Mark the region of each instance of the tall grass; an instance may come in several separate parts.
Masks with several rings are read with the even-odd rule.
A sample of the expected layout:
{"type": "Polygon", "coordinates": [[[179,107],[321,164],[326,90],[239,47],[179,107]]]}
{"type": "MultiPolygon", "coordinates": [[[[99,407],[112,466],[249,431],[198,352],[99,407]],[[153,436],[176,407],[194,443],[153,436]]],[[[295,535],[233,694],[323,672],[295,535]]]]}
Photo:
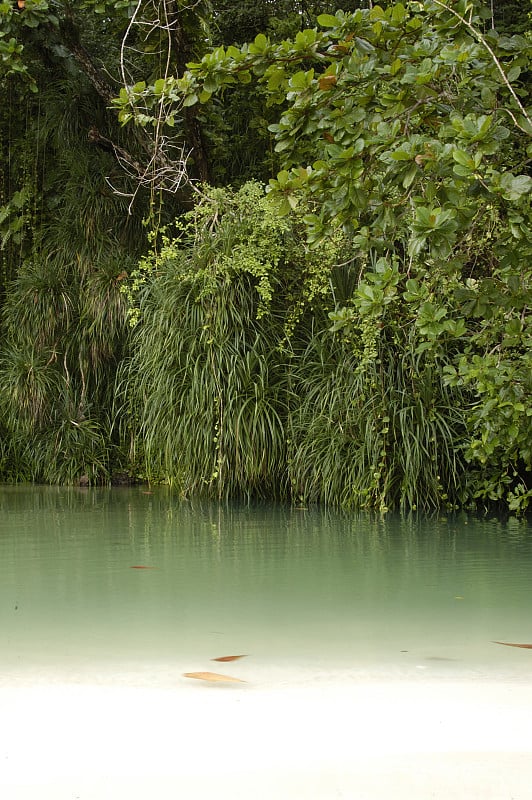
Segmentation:
{"type": "MultiPolygon", "coordinates": [[[[25,107],[11,109],[13,120],[9,127],[9,141],[2,146],[6,156],[6,174],[2,184],[8,197],[16,188],[26,199],[22,210],[28,218],[18,236],[13,235],[2,253],[2,274],[0,281],[0,428],[2,439],[0,458],[0,479],[30,479],[50,482],[107,481],[113,469],[122,467],[116,434],[110,415],[117,365],[124,353],[128,332],[125,297],[120,291],[121,283],[146,244],[146,230],[141,221],[148,211],[149,192],[140,192],[132,214],[128,213],[130,198],[113,193],[105,178],[116,181],[122,173],[105,141],[86,135],[93,128],[130,150],[126,132],[115,127],[100,99],[87,81],[71,70],[61,81],[45,80],[37,96],[28,96],[25,107]]],[[[127,177],[119,186],[128,194],[127,177]]]]}
{"type": "Polygon", "coordinates": [[[233,496],[282,497],[287,491],[286,453],[287,372],[280,346],[285,322],[286,239],[289,223],[278,215],[259,184],[249,182],[237,191],[204,187],[201,200],[180,225],[176,238],[165,240],[140,299],[140,323],[133,336],[131,360],[120,373],[119,394],[125,401],[121,411],[123,437],[131,436],[134,463],[139,463],[151,479],[163,478],[176,485],[186,494],[196,493],[221,498],[233,496]]]}
{"type": "Polygon", "coordinates": [[[59,270],[52,259],[31,262],[22,267],[16,280],[9,286],[2,319],[3,342],[0,346],[0,423],[3,429],[3,456],[0,468],[3,479],[28,479],[52,483],[99,482],[108,480],[117,452],[111,433],[110,407],[116,367],[126,329],[126,314],[124,300],[119,291],[119,263],[110,261],[100,266],[95,265],[91,274],[82,279],[72,271],[59,270]]]}
{"type": "Polygon", "coordinates": [[[208,277],[208,292],[202,279],[183,280],[179,261],[168,267],[155,283],[142,304],[143,322],[134,339],[132,358],[123,377],[131,391],[129,417],[142,443],[148,476],[163,476],[185,493],[205,494],[221,498],[232,496],[278,496],[286,484],[285,429],[285,372],[278,353],[281,323],[272,315],[257,321],[258,296],[253,278],[244,274],[231,279],[225,273],[208,277]]]}
{"type": "Polygon", "coordinates": [[[384,334],[381,338],[377,358],[361,367],[360,357],[351,344],[325,330],[314,335],[294,368],[294,394],[299,399],[290,416],[290,478],[294,493],[303,501],[355,507],[428,509],[458,503],[462,495],[464,467],[462,442],[465,431],[463,399],[443,384],[440,367],[423,355],[417,356],[407,333],[401,347],[387,342],[384,334]]]}

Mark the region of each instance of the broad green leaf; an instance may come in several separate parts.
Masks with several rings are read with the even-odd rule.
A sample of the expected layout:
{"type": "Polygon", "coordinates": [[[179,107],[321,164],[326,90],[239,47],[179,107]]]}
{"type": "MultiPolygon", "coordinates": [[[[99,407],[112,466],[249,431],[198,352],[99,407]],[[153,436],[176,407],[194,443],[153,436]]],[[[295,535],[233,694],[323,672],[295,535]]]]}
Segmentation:
{"type": "Polygon", "coordinates": [[[290,88],[299,91],[303,90],[309,87],[311,83],[314,76],[314,70],[312,69],[308,71],[300,71],[296,73],[290,78],[289,85],[290,88]]]}
{"type": "Polygon", "coordinates": [[[403,4],[401,3],[397,3],[392,6],[391,11],[391,17],[392,21],[395,25],[399,25],[406,19],[407,13],[403,4]]]}
{"type": "Polygon", "coordinates": [[[401,68],[402,67],[402,63],[401,59],[397,58],[391,63],[390,68],[390,74],[393,76],[397,74],[401,68]]]}
{"type": "Polygon", "coordinates": [[[455,161],[459,164],[471,170],[475,170],[475,162],[471,156],[465,151],[459,149],[455,149],[452,154],[455,161]]]}
{"type": "Polygon", "coordinates": [[[183,101],[183,106],[185,107],[189,107],[195,105],[199,100],[199,96],[195,93],[193,93],[186,96],[185,97],[183,101]]]}
{"type": "Polygon", "coordinates": [[[521,73],[521,68],[519,65],[515,65],[511,67],[506,76],[508,80],[508,81],[512,82],[518,79],[521,73]]]}
{"type": "Polygon", "coordinates": [[[296,35],[295,40],[295,45],[296,49],[303,49],[307,48],[316,42],[316,31],[312,29],[308,29],[303,31],[299,31],[296,35]]]}
{"type": "Polygon", "coordinates": [[[370,20],[384,19],[385,15],[385,14],[383,10],[379,5],[374,5],[370,10],[369,16],[370,20]]]}
{"type": "Polygon", "coordinates": [[[364,53],[372,53],[375,49],[374,45],[366,39],[359,37],[355,37],[355,42],[359,50],[364,53]]]}
{"type": "Polygon", "coordinates": [[[323,27],[335,27],[339,25],[339,20],[335,16],[328,14],[320,14],[317,19],[318,24],[323,27]]]}
{"type": "Polygon", "coordinates": [[[279,141],[275,146],[275,152],[282,152],[288,149],[294,145],[294,140],[291,138],[286,138],[279,141]]]}
{"type": "Polygon", "coordinates": [[[521,175],[515,176],[510,173],[504,173],[500,179],[500,185],[503,192],[503,196],[507,199],[513,201],[518,201],[522,196],[532,194],[532,179],[527,175],[521,175]]]}
{"type": "Polygon", "coordinates": [[[252,42],[249,47],[250,52],[256,54],[260,54],[265,52],[268,46],[268,39],[264,34],[260,33],[255,37],[253,44],[252,42]]]}
{"type": "Polygon", "coordinates": [[[409,161],[413,159],[412,153],[401,150],[397,150],[392,152],[390,156],[393,160],[398,161],[409,161]]]}
{"type": "Polygon", "coordinates": [[[411,186],[418,175],[418,166],[414,163],[406,172],[403,176],[402,182],[403,188],[407,189],[411,186]]]}

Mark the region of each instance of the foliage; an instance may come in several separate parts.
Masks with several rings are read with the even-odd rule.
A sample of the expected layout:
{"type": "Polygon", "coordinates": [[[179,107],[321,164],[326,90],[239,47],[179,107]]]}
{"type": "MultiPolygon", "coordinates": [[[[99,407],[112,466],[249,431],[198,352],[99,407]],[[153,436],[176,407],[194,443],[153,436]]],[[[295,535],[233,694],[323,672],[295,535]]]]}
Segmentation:
{"type": "MultiPolygon", "coordinates": [[[[133,315],[135,326],[132,358],[120,373],[121,414],[148,477],[169,480],[186,493],[206,493],[221,497],[240,495],[292,496],[302,501],[385,508],[395,506],[423,508],[458,505],[465,495],[461,442],[465,429],[462,391],[444,384],[442,366],[431,353],[416,353],[416,328],[406,327],[396,307],[383,320],[374,315],[361,321],[357,335],[331,334],[322,308],[334,308],[331,290],[338,299],[352,294],[343,268],[333,267],[346,240],[322,252],[319,268],[313,251],[298,241],[298,217],[280,215],[274,199],[257,184],[247,184],[237,193],[207,188],[174,237],[167,236],[133,278],[128,291],[139,300],[133,315]]],[[[377,262],[374,286],[383,274],[382,263],[377,262]]],[[[395,282],[385,274],[381,282],[395,282]]]]}
{"type": "MultiPolygon", "coordinates": [[[[531,468],[530,447],[528,327],[530,296],[530,177],[526,172],[532,126],[526,106],[530,51],[528,38],[487,32],[464,0],[449,6],[438,0],[320,15],[317,21],[324,30],[308,29],[278,44],[259,33],[250,45],[214,49],[180,78],[167,80],[164,90],[175,103],[204,104],[219,92],[257,80],[271,105],[280,104],[280,120],[269,127],[283,168],[269,186],[284,214],[304,206],[307,242],[318,249],[339,230],[351,241],[346,260],[361,277],[352,299],[332,313],[333,326],[355,340],[371,325],[391,331],[412,326],[413,338],[389,339],[398,359],[410,351],[418,362],[416,372],[424,382],[425,368],[418,359],[427,358],[445,372],[447,383],[462,393],[463,417],[445,430],[467,430],[463,451],[448,451],[449,465],[469,460],[475,480],[469,488],[471,497],[503,499],[514,508],[527,506],[531,468]]],[[[452,408],[441,378],[437,392],[445,408],[452,408]]],[[[381,344],[368,362],[367,376],[379,361],[381,344]]],[[[393,402],[400,408],[405,395],[400,389],[393,402]]],[[[411,420],[417,415],[409,404],[411,420]]],[[[391,419],[389,407],[382,414],[391,419]]]]}
{"type": "Polygon", "coordinates": [[[115,264],[113,276],[108,262],[92,271],[80,285],[68,279],[68,274],[57,270],[57,263],[40,261],[26,264],[8,290],[3,319],[3,343],[0,352],[0,422],[4,430],[5,464],[3,478],[24,477],[39,481],[70,483],[86,480],[93,483],[109,479],[117,456],[111,433],[111,421],[107,412],[113,402],[110,394],[120,342],[125,332],[125,304],[116,279],[119,265],[115,264]],[[92,292],[97,283],[101,285],[98,296],[92,292]]]}
{"type": "Polygon", "coordinates": [[[273,298],[287,278],[282,269],[288,222],[272,213],[271,204],[258,184],[247,184],[237,193],[205,187],[200,202],[181,224],[175,237],[166,236],[160,251],[144,262],[145,276],[135,285],[140,294],[140,323],[135,330],[131,360],[120,377],[127,404],[121,411],[142,442],[149,476],[163,475],[184,492],[205,492],[220,497],[238,494],[268,496],[285,483],[285,449],[286,385],[279,348],[284,324],[273,298]]]}
{"type": "Polygon", "coordinates": [[[522,513],[532,493],[530,370],[531,189],[530,34],[522,4],[437,0],[343,4],[270,0],[265,4],[111,0],[62,1],[26,0],[22,7],[0,1],[1,137],[0,211],[2,344],[0,348],[0,471],[3,476],[68,481],[106,479],[131,442],[130,469],[178,484],[184,492],[205,492],[215,496],[262,495],[348,505],[423,507],[496,504],[522,513]],[[205,177],[240,189],[203,187],[188,178],[205,177]],[[131,343],[126,324],[126,298],[130,304],[131,343]],[[146,249],[146,231],[153,249],[131,270],[146,249]],[[249,177],[269,182],[267,194],[249,177]]]}
{"type": "MultiPolygon", "coordinates": [[[[13,74],[1,86],[0,124],[4,133],[0,146],[0,329],[2,334],[0,346],[0,478],[44,480],[52,482],[107,481],[121,458],[110,414],[116,366],[123,353],[127,336],[126,303],[119,287],[146,244],[142,217],[149,214],[149,193],[138,194],[135,210],[128,214],[129,198],[112,192],[110,184],[117,183],[126,191],[132,187],[118,165],[112,145],[132,151],[136,146],[136,132],[122,130],[106,108],[103,100],[62,40],[67,43],[68,4],[54,4],[52,12],[46,3],[27,3],[22,13],[10,10],[8,15],[24,47],[25,78],[17,82],[13,74]],[[37,5],[40,16],[33,26],[26,25],[37,5]]],[[[97,55],[102,47],[91,12],[82,18],[84,41],[97,55]]],[[[119,49],[118,29],[108,19],[103,26],[107,43],[116,35],[116,44],[107,48],[107,58],[119,49]]],[[[70,25],[69,36],[76,41],[70,25]]]]}
{"type": "Polygon", "coordinates": [[[317,332],[294,367],[293,391],[302,400],[294,406],[290,429],[291,443],[290,470],[294,494],[303,501],[355,507],[429,509],[437,507],[459,507],[468,495],[461,442],[466,430],[462,393],[445,386],[441,363],[428,353],[417,354],[415,329],[404,330],[395,315],[388,314],[383,326],[376,329],[366,320],[359,322],[366,327],[355,337],[332,338],[321,330],[317,332]]]}
{"type": "Polygon", "coordinates": [[[493,19],[490,18],[493,27],[501,33],[524,33],[530,30],[530,21],[531,9],[529,0],[493,0],[490,4],[490,15],[493,11],[493,19]]]}

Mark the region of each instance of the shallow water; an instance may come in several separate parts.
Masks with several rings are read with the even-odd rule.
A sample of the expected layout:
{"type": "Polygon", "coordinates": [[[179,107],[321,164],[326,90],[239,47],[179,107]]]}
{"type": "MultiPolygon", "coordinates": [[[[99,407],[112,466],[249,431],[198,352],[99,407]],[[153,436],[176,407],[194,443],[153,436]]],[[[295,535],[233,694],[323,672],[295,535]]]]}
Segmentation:
{"type": "Polygon", "coordinates": [[[0,487],[0,686],[44,682],[95,682],[162,687],[174,685],[184,672],[213,671],[235,675],[258,687],[306,685],[361,677],[427,680],[483,678],[516,682],[531,680],[532,651],[493,644],[495,640],[532,643],[532,528],[524,522],[477,519],[465,516],[427,518],[334,513],[308,509],[227,506],[183,502],[164,489],[61,489],[46,487],[0,487]],[[247,654],[247,658],[225,665],[210,659],[231,654],[247,654]]]}

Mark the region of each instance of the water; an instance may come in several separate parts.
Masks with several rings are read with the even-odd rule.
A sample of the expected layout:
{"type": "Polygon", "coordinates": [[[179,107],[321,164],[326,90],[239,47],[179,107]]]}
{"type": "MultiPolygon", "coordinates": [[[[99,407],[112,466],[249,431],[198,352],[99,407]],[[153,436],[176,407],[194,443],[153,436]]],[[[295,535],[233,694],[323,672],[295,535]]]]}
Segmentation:
{"type": "Polygon", "coordinates": [[[427,518],[334,513],[309,509],[228,507],[181,501],[164,489],[61,489],[46,487],[1,487],[0,496],[0,686],[56,681],[172,686],[186,672],[207,670],[232,674],[258,686],[291,686],[364,677],[487,679],[527,682],[532,674],[532,651],[496,645],[494,640],[532,643],[532,528],[524,522],[477,519],[465,516],[427,518]],[[247,654],[247,658],[225,665],[210,659],[231,654],[247,654]]]}
{"type": "Polygon", "coordinates": [[[229,507],[180,501],[165,490],[2,487],[0,491],[0,796],[15,800],[174,800],[276,799],[445,800],[529,800],[532,781],[532,650],[499,646],[493,640],[532,643],[532,533],[527,523],[454,517],[417,518],[331,513],[307,509],[229,507]],[[207,671],[236,676],[245,683],[211,683],[184,677],[183,673],[207,671]],[[210,659],[242,653],[247,657],[224,664],[210,659]]]}

